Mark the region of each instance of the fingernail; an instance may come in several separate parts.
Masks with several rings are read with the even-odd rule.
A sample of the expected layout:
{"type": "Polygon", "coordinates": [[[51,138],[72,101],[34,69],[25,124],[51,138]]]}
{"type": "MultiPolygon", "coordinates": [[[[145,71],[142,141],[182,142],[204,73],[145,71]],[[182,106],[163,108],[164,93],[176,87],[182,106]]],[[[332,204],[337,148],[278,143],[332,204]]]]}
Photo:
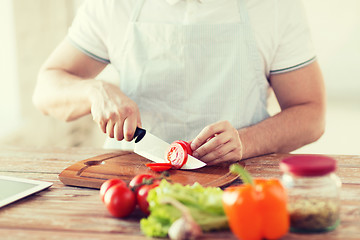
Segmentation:
{"type": "Polygon", "coordinates": [[[190,146],[192,150],[195,150],[196,149],[196,145],[193,143],[192,142],[190,146]]]}
{"type": "Polygon", "coordinates": [[[194,153],[192,155],[196,158],[200,155],[196,152],[192,152],[194,153]]]}

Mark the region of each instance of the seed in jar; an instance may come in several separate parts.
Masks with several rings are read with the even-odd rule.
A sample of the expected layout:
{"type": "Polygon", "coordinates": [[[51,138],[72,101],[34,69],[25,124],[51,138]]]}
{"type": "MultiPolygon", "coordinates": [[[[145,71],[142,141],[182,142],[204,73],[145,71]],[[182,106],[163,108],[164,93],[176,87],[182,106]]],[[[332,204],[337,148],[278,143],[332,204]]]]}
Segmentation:
{"type": "Polygon", "coordinates": [[[339,208],[337,202],[333,201],[326,200],[312,199],[297,199],[297,200],[289,204],[289,211],[290,215],[291,227],[297,230],[312,231],[321,231],[330,228],[336,224],[339,217],[339,208]]]}

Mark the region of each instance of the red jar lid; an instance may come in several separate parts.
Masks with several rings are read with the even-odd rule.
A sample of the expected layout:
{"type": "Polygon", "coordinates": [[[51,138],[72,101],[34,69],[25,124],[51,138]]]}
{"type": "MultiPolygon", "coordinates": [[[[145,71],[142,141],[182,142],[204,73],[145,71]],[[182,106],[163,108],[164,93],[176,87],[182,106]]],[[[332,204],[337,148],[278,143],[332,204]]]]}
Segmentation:
{"type": "Polygon", "coordinates": [[[280,163],[280,168],[283,172],[287,172],[299,176],[322,176],[330,173],[335,171],[336,167],[336,162],[333,158],[321,155],[312,155],[296,155],[283,159],[280,163]]]}

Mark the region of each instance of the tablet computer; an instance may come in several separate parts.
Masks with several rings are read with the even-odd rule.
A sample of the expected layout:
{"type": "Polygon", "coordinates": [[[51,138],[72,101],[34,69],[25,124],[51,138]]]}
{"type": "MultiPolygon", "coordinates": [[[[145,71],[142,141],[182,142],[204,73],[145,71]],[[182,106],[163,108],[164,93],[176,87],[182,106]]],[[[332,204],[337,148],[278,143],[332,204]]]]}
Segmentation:
{"type": "Polygon", "coordinates": [[[0,208],[11,203],[43,190],[49,188],[53,183],[47,182],[27,179],[21,178],[4,176],[0,176],[0,208]]]}

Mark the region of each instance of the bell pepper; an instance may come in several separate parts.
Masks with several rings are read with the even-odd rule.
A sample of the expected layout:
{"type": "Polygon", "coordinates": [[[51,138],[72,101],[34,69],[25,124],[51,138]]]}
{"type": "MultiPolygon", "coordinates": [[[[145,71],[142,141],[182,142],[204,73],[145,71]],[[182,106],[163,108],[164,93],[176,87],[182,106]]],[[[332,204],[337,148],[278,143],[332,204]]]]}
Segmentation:
{"type": "Polygon", "coordinates": [[[279,180],[275,179],[271,179],[267,180],[263,179],[255,179],[253,180],[248,172],[238,164],[235,164],[230,167],[230,171],[239,174],[244,184],[237,186],[232,186],[225,189],[223,195],[222,200],[225,213],[226,213],[231,231],[236,235],[238,239],[246,240],[277,239],[288,233],[290,223],[287,208],[287,195],[285,190],[279,180]]]}

